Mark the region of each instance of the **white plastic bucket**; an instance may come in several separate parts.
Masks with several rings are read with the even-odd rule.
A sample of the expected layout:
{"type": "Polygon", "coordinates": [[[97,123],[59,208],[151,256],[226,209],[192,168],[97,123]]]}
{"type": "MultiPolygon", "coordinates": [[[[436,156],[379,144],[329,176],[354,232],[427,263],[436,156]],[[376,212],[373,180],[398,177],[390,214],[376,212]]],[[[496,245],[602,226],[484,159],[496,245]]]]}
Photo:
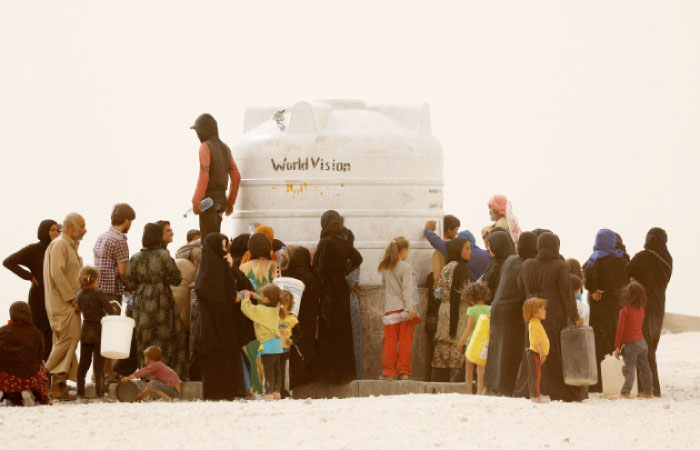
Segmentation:
{"type": "MultiPolygon", "coordinates": [[[[601,363],[602,389],[603,390],[602,395],[605,398],[609,398],[615,396],[619,396],[621,393],[621,389],[624,383],[624,376],[621,369],[624,367],[623,359],[618,360],[610,354],[605,356],[605,358],[601,363]]],[[[636,397],[638,392],[636,375],[635,378],[630,397],[636,397]]]]}
{"type": "Polygon", "coordinates": [[[304,283],[301,281],[293,278],[287,277],[278,277],[273,280],[273,283],[282,289],[289,291],[293,295],[294,299],[294,304],[292,309],[292,313],[298,316],[302,297],[305,287],[304,283]]]}
{"type": "Polygon", "coordinates": [[[135,326],[135,322],[132,318],[121,316],[110,315],[102,318],[101,355],[106,358],[115,359],[124,359],[129,357],[133,330],[135,326]]]}

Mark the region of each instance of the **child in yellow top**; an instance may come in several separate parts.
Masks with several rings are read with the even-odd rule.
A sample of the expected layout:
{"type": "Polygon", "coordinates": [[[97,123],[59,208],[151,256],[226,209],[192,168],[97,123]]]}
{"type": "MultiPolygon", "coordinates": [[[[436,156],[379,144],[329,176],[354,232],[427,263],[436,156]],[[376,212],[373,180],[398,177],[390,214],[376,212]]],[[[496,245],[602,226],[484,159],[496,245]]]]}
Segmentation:
{"type": "Polygon", "coordinates": [[[282,290],[280,296],[280,324],[279,328],[283,349],[281,360],[282,382],[282,398],[289,397],[289,369],[290,351],[291,347],[294,343],[295,328],[299,321],[296,315],[291,312],[294,305],[294,298],[290,291],[282,290]]]}
{"type": "Polygon", "coordinates": [[[246,290],[241,303],[241,309],[244,314],[253,321],[256,338],[261,344],[260,357],[263,364],[265,377],[264,390],[264,399],[281,399],[281,356],[283,352],[282,342],[280,338],[280,321],[279,306],[281,289],[272,283],[262,287],[261,294],[262,298],[257,305],[253,305],[250,299],[250,292],[246,290]]]}
{"type": "Polygon", "coordinates": [[[524,319],[528,324],[530,346],[526,351],[527,355],[529,390],[530,398],[533,402],[540,403],[546,403],[550,401],[549,397],[541,394],[541,364],[545,363],[550,349],[550,343],[546,332],[540,321],[546,320],[546,307],[547,303],[546,299],[538,298],[530,298],[523,304],[523,315],[524,319]]]}

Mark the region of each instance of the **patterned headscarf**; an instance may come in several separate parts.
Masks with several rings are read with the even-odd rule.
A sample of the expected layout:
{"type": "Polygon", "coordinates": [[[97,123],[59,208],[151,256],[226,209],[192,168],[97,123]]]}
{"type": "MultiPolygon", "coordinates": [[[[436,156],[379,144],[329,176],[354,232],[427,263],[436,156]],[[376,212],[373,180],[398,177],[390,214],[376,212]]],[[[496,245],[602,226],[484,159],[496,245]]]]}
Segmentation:
{"type": "Polygon", "coordinates": [[[509,232],[514,243],[517,243],[521,233],[521,231],[517,217],[512,213],[512,205],[504,195],[496,194],[489,199],[488,205],[495,211],[505,217],[509,228],[509,232]]]}

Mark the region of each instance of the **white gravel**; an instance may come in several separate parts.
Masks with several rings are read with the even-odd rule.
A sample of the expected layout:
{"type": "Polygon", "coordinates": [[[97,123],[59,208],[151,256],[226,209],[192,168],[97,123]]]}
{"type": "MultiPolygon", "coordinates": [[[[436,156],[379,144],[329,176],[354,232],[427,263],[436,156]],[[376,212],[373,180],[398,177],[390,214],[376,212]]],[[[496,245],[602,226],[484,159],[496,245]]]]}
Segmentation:
{"type": "Polygon", "coordinates": [[[658,353],[664,397],[660,399],[611,401],[595,397],[580,404],[552,403],[538,406],[526,400],[449,394],[441,395],[414,395],[354,399],[265,401],[217,403],[197,402],[134,404],[59,404],[49,407],[21,408],[0,408],[0,432],[3,449],[120,449],[143,448],[156,449],[205,448],[248,449],[327,449],[488,448],[519,449],[538,448],[595,449],[612,448],[623,449],[700,448],[700,333],[663,335],[658,353]]]}

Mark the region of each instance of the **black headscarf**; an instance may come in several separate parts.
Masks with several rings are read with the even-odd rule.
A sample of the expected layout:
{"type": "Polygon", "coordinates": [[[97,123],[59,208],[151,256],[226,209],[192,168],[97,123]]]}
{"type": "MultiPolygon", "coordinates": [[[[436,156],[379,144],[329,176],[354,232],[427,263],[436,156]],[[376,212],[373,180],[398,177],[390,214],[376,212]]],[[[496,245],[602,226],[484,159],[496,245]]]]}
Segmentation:
{"type": "Polygon", "coordinates": [[[673,259],[667,247],[667,233],[663,229],[656,227],[649,229],[646,238],[644,248],[656,256],[659,261],[658,267],[666,277],[667,281],[670,280],[673,264],[673,259]]]}
{"type": "Polygon", "coordinates": [[[616,244],[615,248],[619,250],[622,250],[624,259],[629,262],[631,258],[630,259],[630,255],[627,252],[626,247],[623,242],[621,235],[615,232],[616,240],[616,244]]]}
{"type": "Polygon", "coordinates": [[[250,260],[262,258],[270,259],[271,247],[269,239],[267,236],[261,233],[254,233],[250,238],[248,244],[248,248],[250,252],[250,260]]]}
{"type": "Polygon", "coordinates": [[[509,232],[499,230],[490,232],[488,238],[489,248],[494,255],[491,259],[489,265],[480,280],[487,283],[491,292],[491,297],[488,302],[489,304],[495,295],[499,284],[502,265],[509,256],[515,254],[515,250],[513,242],[509,232]]]}
{"type": "Polygon", "coordinates": [[[520,257],[525,260],[537,257],[537,237],[534,232],[528,231],[522,233],[518,241],[517,248],[517,252],[520,257]]]}
{"type": "Polygon", "coordinates": [[[56,221],[50,219],[46,219],[41,222],[38,228],[37,233],[38,240],[46,247],[50,244],[51,240],[49,232],[52,226],[57,225],[56,221]]]}
{"type": "Polygon", "coordinates": [[[158,225],[154,223],[147,223],[144,227],[142,242],[143,250],[154,250],[162,248],[162,228],[158,225]]]}
{"type": "Polygon", "coordinates": [[[229,251],[234,261],[234,266],[238,266],[243,256],[248,250],[248,243],[250,238],[250,234],[244,233],[239,235],[232,240],[230,244],[229,251]]]}
{"type": "Polygon", "coordinates": [[[224,258],[225,252],[222,247],[222,242],[229,239],[221,233],[210,233],[205,237],[202,257],[195,281],[195,289],[200,303],[201,313],[206,309],[208,313],[207,317],[202,316],[201,337],[202,351],[213,351],[230,344],[231,337],[228,329],[233,328],[235,324],[221,322],[226,318],[232,319],[233,315],[233,305],[236,293],[236,283],[227,263],[224,258]],[[205,321],[210,322],[211,326],[205,326],[205,321]]]}
{"type": "Polygon", "coordinates": [[[320,235],[321,239],[331,237],[338,237],[342,239],[348,239],[344,232],[343,219],[337,211],[333,210],[328,210],[321,216],[321,226],[322,230],[320,235]]]}
{"type": "Polygon", "coordinates": [[[546,232],[551,232],[551,230],[539,228],[535,229],[532,232],[538,237],[542,234],[546,232]]]}
{"type": "Polygon", "coordinates": [[[471,280],[471,274],[467,264],[468,260],[462,259],[461,253],[465,244],[469,242],[466,238],[458,237],[446,242],[447,256],[448,263],[455,261],[457,264],[454,270],[450,293],[450,329],[449,331],[451,339],[455,337],[459,320],[459,307],[461,300],[461,292],[463,285],[471,280]]]}
{"type": "Polygon", "coordinates": [[[314,282],[316,276],[315,275],[312,269],[312,264],[310,251],[304,247],[296,247],[291,254],[288,268],[281,273],[285,277],[290,277],[302,281],[307,286],[314,282]]]}
{"type": "Polygon", "coordinates": [[[546,261],[560,259],[560,241],[557,235],[551,232],[544,232],[538,237],[537,244],[537,259],[539,260],[546,261]]]}

